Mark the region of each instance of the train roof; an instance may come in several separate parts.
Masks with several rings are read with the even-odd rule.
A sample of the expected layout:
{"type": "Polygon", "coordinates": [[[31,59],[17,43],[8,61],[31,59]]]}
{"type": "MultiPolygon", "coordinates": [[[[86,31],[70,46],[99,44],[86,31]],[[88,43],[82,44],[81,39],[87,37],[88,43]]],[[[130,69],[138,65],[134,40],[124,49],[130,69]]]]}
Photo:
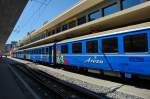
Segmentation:
{"type": "Polygon", "coordinates": [[[139,24],[137,25],[129,26],[122,28],[111,30],[101,32],[93,34],[91,34],[83,36],[73,38],[61,41],[56,44],[60,44],[70,42],[81,40],[89,39],[94,38],[106,36],[111,35],[124,33],[129,32],[135,31],[139,30],[148,29],[150,28],[150,22],[146,22],[146,23],[139,24]]]}
{"type": "Polygon", "coordinates": [[[51,44],[46,44],[39,46],[34,47],[21,50],[16,51],[16,52],[21,51],[23,51],[33,49],[45,47],[54,45],[56,43],[49,43],[51,44]]]}

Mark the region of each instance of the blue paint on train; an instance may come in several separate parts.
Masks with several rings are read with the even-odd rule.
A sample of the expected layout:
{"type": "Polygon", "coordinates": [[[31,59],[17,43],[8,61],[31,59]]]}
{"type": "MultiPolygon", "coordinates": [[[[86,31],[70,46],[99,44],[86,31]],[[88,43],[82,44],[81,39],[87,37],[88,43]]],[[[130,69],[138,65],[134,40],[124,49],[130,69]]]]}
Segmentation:
{"type": "Polygon", "coordinates": [[[85,55],[62,55],[62,56],[58,58],[57,62],[61,64],[66,64],[64,65],[72,66],[85,67],[90,68],[103,70],[107,70],[123,72],[138,74],[146,75],[150,75],[150,56],[133,56],[135,55],[127,56],[125,55],[121,56],[117,55],[112,56],[114,55],[107,56],[107,57],[108,61],[106,61],[106,60],[103,55],[89,55],[91,56],[85,55]],[[109,60],[110,64],[108,64],[108,63],[109,60]]]}
{"type": "MultiPolygon", "coordinates": [[[[30,52],[28,56],[30,61],[31,60],[37,63],[37,61],[56,64],[63,64],[69,66],[83,67],[101,70],[116,71],[123,73],[132,74],[145,75],[150,76],[150,48],[150,29],[143,29],[139,30],[133,31],[103,36],[90,38],[91,39],[83,39],[74,41],[70,41],[62,43],[59,42],[51,45],[50,46],[38,47],[35,50],[34,48],[27,50],[30,52]],[[87,42],[91,42],[89,41],[97,41],[93,43],[93,44],[97,45],[97,47],[90,45],[93,47],[87,48],[87,42]],[[90,50],[94,48],[98,50],[92,51],[90,52],[92,53],[87,53],[87,50],[90,50]],[[73,45],[75,45],[76,44],[80,44],[76,46],[77,50],[73,51],[73,45]],[[109,46],[105,46],[105,44],[110,44],[109,46]],[[77,49],[82,49],[81,52],[77,49]],[[64,52],[61,51],[65,48],[64,52]],[[110,46],[113,45],[114,43],[114,46],[110,46]],[[64,48],[61,47],[64,46],[64,48]],[[143,48],[143,49],[140,48],[144,47],[143,48]],[[74,53],[77,52],[79,53],[74,53]]],[[[24,58],[24,54],[21,54],[20,52],[16,54],[18,58],[24,58]]]]}

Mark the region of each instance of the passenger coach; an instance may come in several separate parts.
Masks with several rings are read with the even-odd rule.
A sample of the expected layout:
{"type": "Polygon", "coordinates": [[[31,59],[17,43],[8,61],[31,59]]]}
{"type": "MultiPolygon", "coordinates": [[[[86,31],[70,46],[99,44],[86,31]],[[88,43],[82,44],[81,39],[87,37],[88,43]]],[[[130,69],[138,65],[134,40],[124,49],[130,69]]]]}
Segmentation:
{"type": "Polygon", "coordinates": [[[73,66],[88,68],[95,69],[119,72],[125,74],[125,76],[129,77],[133,76],[130,74],[145,75],[150,76],[150,48],[150,28],[143,28],[145,29],[141,29],[117,32],[113,33],[106,33],[101,35],[97,35],[93,36],[91,35],[75,38],[67,40],[57,43],[56,47],[57,53],[57,63],[66,65],[73,66]]]}
{"type": "Polygon", "coordinates": [[[92,69],[104,71],[108,71],[115,72],[119,73],[124,76],[130,78],[134,75],[141,75],[150,76],[150,45],[150,27],[144,27],[146,28],[131,29],[131,30],[115,32],[105,32],[83,36],[66,40],[60,42],[54,43],[49,44],[31,48],[18,51],[15,53],[13,53],[14,57],[15,57],[32,61],[53,64],[58,64],[65,65],[73,67],[83,68],[88,69],[92,69]]]}

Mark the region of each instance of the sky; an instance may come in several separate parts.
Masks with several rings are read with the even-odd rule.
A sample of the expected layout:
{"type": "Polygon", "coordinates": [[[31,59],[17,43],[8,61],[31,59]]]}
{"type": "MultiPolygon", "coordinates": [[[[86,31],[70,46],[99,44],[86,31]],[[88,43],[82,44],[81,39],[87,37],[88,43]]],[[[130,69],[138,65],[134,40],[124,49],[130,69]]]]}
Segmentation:
{"type": "Polygon", "coordinates": [[[10,41],[18,41],[22,39],[28,34],[26,33],[33,31],[34,29],[38,29],[39,27],[43,25],[44,22],[53,20],[55,17],[59,15],[73,6],[80,1],[78,0],[29,0],[29,1],[25,8],[24,9],[24,10],[15,26],[8,40],[7,39],[7,44],[10,43],[12,42],[10,41]]]}

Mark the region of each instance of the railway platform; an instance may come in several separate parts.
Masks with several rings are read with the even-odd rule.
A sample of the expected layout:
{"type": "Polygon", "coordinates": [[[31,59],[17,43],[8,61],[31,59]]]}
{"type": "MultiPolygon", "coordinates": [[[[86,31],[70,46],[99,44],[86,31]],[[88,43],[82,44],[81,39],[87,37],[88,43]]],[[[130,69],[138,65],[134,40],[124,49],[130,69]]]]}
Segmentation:
{"type": "Polygon", "coordinates": [[[9,71],[9,67],[7,66],[10,66],[1,59],[0,60],[0,99],[26,99],[26,98],[23,92],[18,85],[10,70],[9,71]]]}
{"type": "Polygon", "coordinates": [[[98,93],[102,93],[109,97],[114,98],[124,98],[131,99],[149,99],[150,97],[150,89],[146,88],[142,88],[132,85],[128,85],[121,83],[119,83],[102,79],[96,78],[91,77],[75,73],[67,71],[61,69],[53,68],[46,66],[38,64],[33,63],[28,61],[12,58],[9,57],[11,60],[25,64],[30,67],[36,69],[40,70],[47,73],[48,74],[65,81],[75,84],[88,89],[92,91],[94,91],[98,93]]]}

